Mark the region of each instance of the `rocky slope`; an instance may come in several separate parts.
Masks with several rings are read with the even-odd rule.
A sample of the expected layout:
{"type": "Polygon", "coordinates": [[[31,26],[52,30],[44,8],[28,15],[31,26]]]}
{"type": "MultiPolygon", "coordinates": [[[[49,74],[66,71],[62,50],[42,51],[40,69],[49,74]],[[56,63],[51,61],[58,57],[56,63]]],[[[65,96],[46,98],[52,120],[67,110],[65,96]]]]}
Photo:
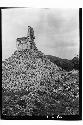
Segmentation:
{"type": "Polygon", "coordinates": [[[74,72],[75,71],[67,72],[65,71],[60,68],[55,64],[50,61],[43,53],[39,51],[34,43],[33,37],[34,35],[33,28],[32,30],[29,26],[27,40],[23,41],[25,39],[20,38],[20,42],[17,41],[19,46],[18,45],[18,50],[14,52],[14,54],[9,58],[2,62],[2,114],[5,116],[33,116],[33,115],[38,116],[42,116],[67,115],[74,115],[79,114],[79,73],[78,71],[74,72]]]}

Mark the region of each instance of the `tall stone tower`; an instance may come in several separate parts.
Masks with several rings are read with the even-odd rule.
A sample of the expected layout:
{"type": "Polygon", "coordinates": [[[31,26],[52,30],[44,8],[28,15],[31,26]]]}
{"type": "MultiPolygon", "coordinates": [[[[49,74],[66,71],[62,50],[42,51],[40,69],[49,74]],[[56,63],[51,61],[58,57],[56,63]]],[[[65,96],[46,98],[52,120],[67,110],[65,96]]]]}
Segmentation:
{"type": "Polygon", "coordinates": [[[27,50],[32,49],[36,49],[35,42],[34,43],[35,36],[34,35],[34,31],[32,27],[28,26],[28,30],[27,37],[17,38],[16,43],[16,44],[18,51],[22,51],[26,49],[29,49],[27,50]]]}

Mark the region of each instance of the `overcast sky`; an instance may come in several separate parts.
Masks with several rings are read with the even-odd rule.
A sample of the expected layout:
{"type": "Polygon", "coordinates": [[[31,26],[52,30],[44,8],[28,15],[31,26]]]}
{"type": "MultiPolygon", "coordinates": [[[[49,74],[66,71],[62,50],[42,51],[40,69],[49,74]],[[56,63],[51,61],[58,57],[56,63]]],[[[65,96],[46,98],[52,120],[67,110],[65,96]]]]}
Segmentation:
{"type": "Polygon", "coordinates": [[[16,49],[16,38],[24,36],[28,35],[27,34],[27,29],[28,25],[34,27],[35,39],[36,37],[35,42],[39,50],[48,55],[51,55],[63,58],[72,59],[79,51],[79,10],[77,9],[39,9],[21,8],[15,8],[13,9],[6,9],[2,10],[2,54],[3,60],[11,56],[11,54],[13,54],[16,49]]]}

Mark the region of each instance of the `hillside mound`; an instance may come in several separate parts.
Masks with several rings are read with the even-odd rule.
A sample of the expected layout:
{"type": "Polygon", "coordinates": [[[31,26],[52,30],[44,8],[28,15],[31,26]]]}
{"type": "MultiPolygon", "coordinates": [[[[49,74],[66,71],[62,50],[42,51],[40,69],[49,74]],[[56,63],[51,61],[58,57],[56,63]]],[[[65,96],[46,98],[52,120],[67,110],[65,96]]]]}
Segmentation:
{"type": "Polygon", "coordinates": [[[38,51],[34,41],[35,38],[33,29],[29,25],[28,29],[28,33],[27,37],[19,38],[17,38],[16,43],[17,47],[17,51],[15,51],[13,55],[4,61],[2,63],[2,114],[6,116],[33,116],[33,115],[37,116],[41,116],[68,115],[74,115],[79,114],[79,73],[78,71],[73,73],[73,71],[71,72],[62,71],[58,66],[50,61],[42,52],[38,51]]]}

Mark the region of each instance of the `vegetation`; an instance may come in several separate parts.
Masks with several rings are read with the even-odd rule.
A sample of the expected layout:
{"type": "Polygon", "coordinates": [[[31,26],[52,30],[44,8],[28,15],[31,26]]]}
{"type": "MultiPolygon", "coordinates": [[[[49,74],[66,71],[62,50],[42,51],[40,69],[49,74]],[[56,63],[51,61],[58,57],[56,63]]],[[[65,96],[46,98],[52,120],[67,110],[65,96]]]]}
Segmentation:
{"type": "Polygon", "coordinates": [[[65,59],[61,59],[61,58],[49,55],[47,55],[47,58],[50,59],[51,63],[52,62],[63,69],[67,71],[70,71],[74,69],[77,70],[79,70],[79,60],[78,56],[75,57],[71,60],[65,59]]]}
{"type": "MultiPolygon", "coordinates": [[[[57,65],[48,60],[46,56],[41,53],[37,51],[30,50],[30,51],[19,52],[15,52],[11,57],[3,62],[2,67],[2,91],[3,89],[2,96],[2,114],[6,116],[33,116],[33,115],[37,116],[41,116],[66,115],[78,115],[79,113],[79,72],[77,71],[73,73],[73,71],[71,72],[63,71],[58,68],[57,65]]],[[[67,61],[63,61],[64,65],[62,66],[64,67],[67,61]]],[[[59,60],[55,62],[59,62],[59,60]]]]}

